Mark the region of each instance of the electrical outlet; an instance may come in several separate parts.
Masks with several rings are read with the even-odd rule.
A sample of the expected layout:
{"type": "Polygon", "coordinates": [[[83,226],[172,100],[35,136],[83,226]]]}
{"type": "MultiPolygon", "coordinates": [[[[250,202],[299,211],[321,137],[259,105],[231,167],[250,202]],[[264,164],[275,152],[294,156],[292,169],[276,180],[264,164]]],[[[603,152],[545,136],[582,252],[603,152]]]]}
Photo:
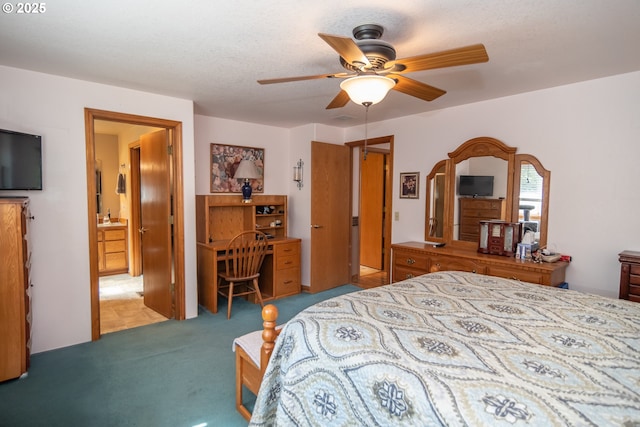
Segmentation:
{"type": "Polygon", "coordinates": [[[399,221],[399,213],[397,210],[394,214],[394,219],[395,221],[399,221]]]}

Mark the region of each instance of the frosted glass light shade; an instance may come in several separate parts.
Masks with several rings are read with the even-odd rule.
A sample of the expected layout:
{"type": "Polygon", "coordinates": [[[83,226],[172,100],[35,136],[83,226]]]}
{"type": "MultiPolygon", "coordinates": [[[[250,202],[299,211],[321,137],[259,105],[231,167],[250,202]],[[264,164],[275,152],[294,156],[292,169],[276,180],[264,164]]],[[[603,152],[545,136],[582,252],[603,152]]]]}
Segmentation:
{"type": "Polygon", "coordinates": [[[347,79],[341,82],[340,86],[342,90],[346,91],[352,101],[357,104],[362,105],[366,103],[376,104],[383,100],[390,89],[394,87],[396,82],[392,79],[384,76],[374,75],[362,75],[347,79]]]}

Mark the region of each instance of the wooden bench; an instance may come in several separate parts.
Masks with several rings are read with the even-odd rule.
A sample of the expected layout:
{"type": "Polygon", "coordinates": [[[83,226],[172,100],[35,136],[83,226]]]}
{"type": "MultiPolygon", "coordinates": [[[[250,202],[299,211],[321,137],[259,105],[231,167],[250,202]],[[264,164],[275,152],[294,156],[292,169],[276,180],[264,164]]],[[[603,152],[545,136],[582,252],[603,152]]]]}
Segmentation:
{"type": "Polygon", "coordinates": [[[278,314],[277,308],[273,304],[268,304],[262,309],[263,329],[249,333],[235,339],[233,343],[233,350],[235,351],[236,367],[236,384],[235,389],[236,393],[236,409],[248,422],[251,417],[251,413],[243,404],[242,390],[244,385],[253,393],[257,396],[262,379],[274,347],[276,339],[281,329],[276,327],[276,322],[278,314]]]}

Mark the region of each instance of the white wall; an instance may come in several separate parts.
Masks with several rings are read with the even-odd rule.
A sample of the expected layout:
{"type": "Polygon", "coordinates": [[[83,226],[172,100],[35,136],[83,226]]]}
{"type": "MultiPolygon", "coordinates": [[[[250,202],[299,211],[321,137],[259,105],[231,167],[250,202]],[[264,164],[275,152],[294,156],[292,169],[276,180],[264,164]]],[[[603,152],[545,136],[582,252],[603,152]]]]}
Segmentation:
{"type": "MultiPolygon", "coordinates": [[[[618,296],[619,274],[618,253],[625,249],[640,250],[640,192],[637,187],[640,180],[640,106],[640,72],[626,74],[554,88],[392,120],[370,124],[368,133],[371,137],[395,134],[394,179],[396,183],[400,172],[421,171],[420,196],[419,200],[398,198],[398,186],[394,185],[393,211],[399,212],[400,220],[393,222],[393,243],[424,239],[425,191],[425,178],[435,163],[468,139],[480,136],[491,136],[518,148],[518,152],[534,154],[551,173],[549,224],[549,244],[574,257],[566,273],[570,288],[614,297],[618,296]]],[[[359,139],[364,132],[361,126],[348,129],[346,140],[359,139]]]]}
{"type": "Polygon", "coordinates": [[[231,120],[195,115],[195,131],[194,135],[195,147],[195,160],[196,194],[210,194],[210,143],[261,148],[265,149],[264,194],[288,194],[289,186],[287,179],[291,175],[289,171],[292,164],[289,158],[289,134],[288,129],[231,120]]]}
{"type": "Polygon", "coordinates": [[[197,315],[197,294],[196,277],[194,184],[193,103],[190,101],[0,66],[0,128],[43,135],[43,191],[23,192],[0,192],[2,196],[30,196],[32,213],[36,219],[30,223],[30,247],[32,254],[32,352],[36,353],[91,340],[91,324],[88,229],[87,218],[86,163],[84,114],[85,107],[180,121],[183,125],[183,138],[185,217],[186,314],[190,318],[197,315]]]}
{"type": "Polygon", "coordinates": [[[302,285],[309,285],[310,229],[310,189],[311,141],[342,143],[344,129],[322,125],[311,124],[292,129],[288,129],[204,116],[195,115],[196,194],[210,194],[209,178],[210,150],[210,143],[257,147],[265,149],[265,194],[288,194],[289,212],[288,234],[302,239],[302,285]],[[293,167],[300,158],[303,162],[303,187],[299,189],[293,179],[293,167]]]}

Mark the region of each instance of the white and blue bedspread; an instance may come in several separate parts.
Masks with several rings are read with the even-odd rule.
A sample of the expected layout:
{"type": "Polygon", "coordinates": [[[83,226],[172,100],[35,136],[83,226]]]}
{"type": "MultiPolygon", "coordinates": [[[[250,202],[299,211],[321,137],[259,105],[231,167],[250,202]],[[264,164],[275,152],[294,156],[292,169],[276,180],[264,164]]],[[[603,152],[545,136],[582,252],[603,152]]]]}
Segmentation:
{"type": "Polygon", "coordinates": [[[278,339],[256,402],[251,425],[304,426],[501,426],[563,426],[640,426],[640,304],[470,273],[441,271],[383,287],[351,293],[322,302],[305,310],[288,322],[278,339]]]}

